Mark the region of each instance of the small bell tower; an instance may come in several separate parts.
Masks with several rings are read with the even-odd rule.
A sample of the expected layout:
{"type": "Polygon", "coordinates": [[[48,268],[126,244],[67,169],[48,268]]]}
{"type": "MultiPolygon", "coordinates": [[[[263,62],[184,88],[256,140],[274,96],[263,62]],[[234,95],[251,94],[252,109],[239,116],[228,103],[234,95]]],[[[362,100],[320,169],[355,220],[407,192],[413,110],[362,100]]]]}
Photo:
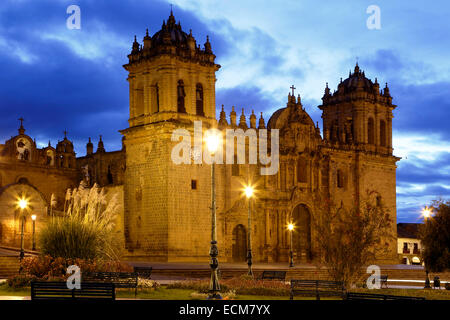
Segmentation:
{"type": "Polygon", "coordinates": [[[324,132],[324,140],[337,146],[339,145],[346,146],[353,145],[371,152],[375,152],[388,155],[392,155],[392,125],[393,111],[396,107],[392,102],[392,98],[387,83],[385,89],[380,91],[380,87],[376,78],[374,82],[366,77],[364,71],[356,64],[354,71],[349,73],[349,77],[343,81],[341,80],[336,91],[331,93],[327,82],[324,94],[322,98],[323,103],[318,107],[323,111],[322,115],[324,132]]]}
{"type": "Polygon", "coordinates": [[[143,46],[135,39],[132,46],[132,51],[128,56],[129,62],[123,66],[129,73],[128,77],[130,102],[130,111],[129,126],[132,127],[155,122],[166,121],[170,119],[195,118],[202,121],[215,119],[215,73],[220,67],[216,62],[208,36],[202,50],[192,35],[192,31],[188,34],[183,31],[180,22],[176,22],[172,10],[169,18],[163,22],[161,30],[150,37],[148,29],[143,39],[143,46]]]}

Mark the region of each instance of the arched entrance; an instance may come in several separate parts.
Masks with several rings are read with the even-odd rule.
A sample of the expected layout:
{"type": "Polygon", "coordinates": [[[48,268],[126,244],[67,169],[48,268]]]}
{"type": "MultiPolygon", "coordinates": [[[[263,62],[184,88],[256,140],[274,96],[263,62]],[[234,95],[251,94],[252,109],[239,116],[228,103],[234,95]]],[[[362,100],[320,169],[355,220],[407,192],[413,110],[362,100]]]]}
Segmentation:
{"type": "Polygon", "coordinates": [[[36,235],[47,222],[47,211],[48,205],[41,192],[31,185],[23,183],[9,184],[0,189],[0,243],[10,246],[20,247],[21,226],[22,220],[24,223],[24,244],[26,249],[31,249],[32,245],[32,224],[31,215],[36,215],[35,229],[36,235]],[[17,202],[19,198],[26,198],[28,201],[28,207],[22,211],[18,207],[17,202]]]}
{"type": "Polygon", "coordinates": [[[241,262],[246,261],[247,243],[247,235],[245,227],[241,224],[239,224],[233,229],[232,256],[234,262],[241,262]]]}
{"type": "Polygon", "coordinates": [[[297,261],[305,262],[310,261],[312,257],[311,252],[311,215],[309,209],[305,205],[301,204],[295,207],[292,213],[292,221],[295,227],[292,235],[293,237],[293,250],[297,257],[297,261]]]}

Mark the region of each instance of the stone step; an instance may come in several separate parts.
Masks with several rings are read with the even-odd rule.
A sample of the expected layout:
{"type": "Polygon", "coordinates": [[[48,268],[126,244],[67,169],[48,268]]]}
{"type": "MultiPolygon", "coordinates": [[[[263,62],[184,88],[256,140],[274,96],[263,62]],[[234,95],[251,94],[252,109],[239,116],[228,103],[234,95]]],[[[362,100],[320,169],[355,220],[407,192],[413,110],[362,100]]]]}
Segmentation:
{"type": "Polygon", "coordinates": [[[10,256],[0,256],[0,278],[3,278],[8,277],[12,275],[18,274],[20,265],[18,257],[10,256]]]}

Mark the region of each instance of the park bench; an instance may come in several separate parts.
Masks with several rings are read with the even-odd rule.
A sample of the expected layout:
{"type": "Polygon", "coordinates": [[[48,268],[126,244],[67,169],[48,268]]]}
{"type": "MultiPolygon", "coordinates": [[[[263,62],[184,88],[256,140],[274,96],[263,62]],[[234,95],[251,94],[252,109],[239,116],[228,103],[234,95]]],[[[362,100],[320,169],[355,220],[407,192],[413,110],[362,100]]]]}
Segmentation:
{"type": "Polygon", "coordinates": [[[388,275],[380,275],[380,280],[381,288],[382,288],[384,284],[385,288],[388,288],[388,275]]]}
{"type": "Polygon", "coordinates": [[[260,279],[263,280],[276,280],[285,281],[286,275],[286,271],[269,271],[265,270],[262,274],[260,279]]]}
{"type": "Polygon", "coordinates": [[[113,283],[81,283],[81,289],[68,289],[66,281],[53,282],[39,281],[33,281],[31,284],[31,300],[98,300],[115,300],[115,287],[113,283]]]}
{"type": "Polygon", "coordinates": [[[331,281],[323,280],[299,280],[291,279],[290,300],[293,300],[294,296],[300,295],[307,296],[315,296],[318,301],[321,296],[333,296],[344,297],[345,292],[345,288],[342,282],[331,281]]]}
{"type": "Polygon", "coordinates": [[[138,280],[138,274],[135,272],[82,272],[82,282],[96,282],[113,283],[115,286],[115,288],[135,288],[135,298],[137,294],[138,280]]]}
{"type": "Polygon", "coordinates": [[[364,293],[347,292],[344,298],[346,300],[425,300],[425,298],[423,297],[401,296],[389,295],[380,294],[364,293]]]}
{"type": "Polygon", "coordinates": [[[144,267],[134,266],[134,272],[138,274],[138,277],[149,279],[151,279],[152,269],[152,267],[144,267]]]}

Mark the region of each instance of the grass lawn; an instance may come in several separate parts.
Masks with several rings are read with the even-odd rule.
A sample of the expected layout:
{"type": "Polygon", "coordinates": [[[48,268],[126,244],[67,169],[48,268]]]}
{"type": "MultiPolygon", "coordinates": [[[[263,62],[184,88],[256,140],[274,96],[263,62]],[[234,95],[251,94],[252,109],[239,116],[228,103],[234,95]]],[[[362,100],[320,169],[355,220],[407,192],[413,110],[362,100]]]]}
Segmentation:
{"type": "MultiPolygon", "coordinates": [[[[162,287],[155,290],[144,290],[138,291],[138,295],[137,298],[142,299],[149,299],[172,300],[203,300],[203,297],[198,298],[194,298],[190,295],[195,291],[191,289],[169,289],[162,287]]],[[[289,296],[268,296],[246,295],[238,295],[233,299],[238,300],[289,300],[289,296]]],[[[134,298],[134,293],[132,290],[128,290],[124,289],[117,292],[117,298],[134,298]]]]}
{"type": "MultiPolygon", "coordinates": [[[[396,295],[413,296],[424,297],[428,300],[450,300],[450,290],[435,290],[431,289],[427,290],[419,289],[381,289],[377,290],[361,289],[354,289],[353,292],[362,292],[382,294],[396,295]]],[[[142,299],[175,300],[202,300],[204,297],[192,297],[191,294],[195,291],[191,289],[168,289],[164,286],[153,290],[139,290],[137,298],[142,299]]],[[[5,283],[0,285],[0,296],[30,296],[30,288],[12,289],[5,283]]],[[[268,296],[246,295],[238,295],[233,299],[240,300],[288,300],[290,296],[268,296]]],[[[118,298],[125,298],[134,299],[134,289],[121,289],[116,292],[118,298]]],[[[315,297],[295,297],[295,300],[315,300],[315,297]]],[[[341,300],[337,297],[324,297],[323,300],[341,300]]]]}
{"type": "Polygon", "coordinates": [[[30,288],[24,288],[16,289],[9,287],[6,283],[2,283],[1,285],[0,283],[0,296],[30,296],[30,288]]]}

